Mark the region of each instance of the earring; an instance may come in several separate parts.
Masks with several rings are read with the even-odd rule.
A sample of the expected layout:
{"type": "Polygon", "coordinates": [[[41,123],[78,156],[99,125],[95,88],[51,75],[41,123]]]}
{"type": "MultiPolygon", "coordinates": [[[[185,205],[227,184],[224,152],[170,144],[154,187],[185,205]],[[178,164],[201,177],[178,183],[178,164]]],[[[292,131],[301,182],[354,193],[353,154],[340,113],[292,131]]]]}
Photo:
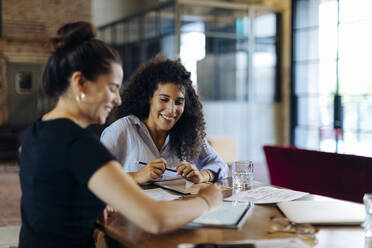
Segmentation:
{"type": "Polygon", "coordinates": [[[87,96],[83,93],[81,93],[80,95],[80,99],[83,103],[85,101],[86,97],[87,96]]]}
{"type": "Polygon", "coordinates": [[[80,95],[76,95],[76,101],[79,102],[84,102],[86,98],[86,95],[84,93],[80,93],[80,95]]]}

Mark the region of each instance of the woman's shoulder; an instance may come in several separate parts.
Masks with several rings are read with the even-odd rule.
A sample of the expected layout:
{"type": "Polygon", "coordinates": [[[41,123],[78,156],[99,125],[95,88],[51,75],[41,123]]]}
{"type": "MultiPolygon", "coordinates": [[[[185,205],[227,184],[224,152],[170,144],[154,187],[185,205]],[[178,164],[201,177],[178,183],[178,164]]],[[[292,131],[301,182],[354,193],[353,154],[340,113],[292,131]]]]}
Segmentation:
{"type": "Polygon", "coordinates": [[[119,133],[131,131],[131,128],[135,126],[138,122],[140,122],[139,118],[133,115],[129,115],[118,119],[108,126],[103,132],[103,133],[108,132],[112,132],[119,133]]]}
{"type": "Polygon", "coordinates": [[[90,134],[87,130],[82,128],[70,119],[64,118],[58,118],[60,119],[44,120],[40,119],[36,121],[29,127],[27,129],[24,134],[24,138],[25,142],[22,143],[28,143],[25,141],[33,141],[41,139],[46,142],[50,142],[54,144],[57,140],[67,144],[75,141],[81,137],[90,134]]]}
{"type": "Polygon", "coordinates": [[[69,134],[74,135],[78,134],[83,133],[87,130],[81,127],[72,120],[67,118],[58,118],[56,119],[46,120],[42,120],[40,119],[34,122],[32,126],[33,129],[41,132],[57,134],[63,136],[69,134]]]}
{"type": "Polygon", "coordinates": [[[120,127],[120,128],[125,127],[131,126],[135,125],[140,121],[139,118],[133,115],[129,115],[120,118],[113,122],[109,127],[117,128],[120,127]]]}

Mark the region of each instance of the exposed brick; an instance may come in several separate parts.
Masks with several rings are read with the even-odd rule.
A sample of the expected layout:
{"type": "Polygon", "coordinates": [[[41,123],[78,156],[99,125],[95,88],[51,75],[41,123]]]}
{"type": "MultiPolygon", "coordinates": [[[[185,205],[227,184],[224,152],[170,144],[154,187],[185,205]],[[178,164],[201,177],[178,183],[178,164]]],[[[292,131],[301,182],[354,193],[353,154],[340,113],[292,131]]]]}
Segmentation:
{"type": "Polygon", "coordinates": [[[6,61],[21,63],[36,63],[45,62],[48,56],[50,51],[46,44],[49,38],[54,36],[58,28],[64,24],[69,22],[80,21],[91,21],[91,0],[12,0],[8,1],[2,1],[2,24],[3,32],[0,41],[0,125],[6,124],[8,119],[6,93],[6,87],[7,82],[5,73],[6,69],[6,61]]]}

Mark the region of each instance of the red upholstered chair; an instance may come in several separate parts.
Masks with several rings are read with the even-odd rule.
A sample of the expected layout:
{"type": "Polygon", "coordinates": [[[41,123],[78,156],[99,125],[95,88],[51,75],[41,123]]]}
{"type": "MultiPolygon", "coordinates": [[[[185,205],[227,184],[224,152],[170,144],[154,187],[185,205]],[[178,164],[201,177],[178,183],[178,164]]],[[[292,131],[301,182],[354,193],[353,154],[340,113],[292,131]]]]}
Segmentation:
{"type": "Polygon", "coordinates": [[[271,181],[271,184],[301,191],[357,202],[361,202],[365,192],[372,192],[372,158],[352,155],[332,153],[301,149],[294,147],[287,147],[267,145],[263,147],[265,153],[271,181]]]}

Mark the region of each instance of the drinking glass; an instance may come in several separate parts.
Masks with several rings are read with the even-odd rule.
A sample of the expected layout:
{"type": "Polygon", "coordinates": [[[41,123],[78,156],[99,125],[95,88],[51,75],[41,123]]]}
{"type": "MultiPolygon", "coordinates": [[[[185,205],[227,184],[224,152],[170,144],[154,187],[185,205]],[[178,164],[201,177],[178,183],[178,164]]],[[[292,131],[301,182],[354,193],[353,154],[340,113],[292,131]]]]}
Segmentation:
{"type": "Polygon", "coordinates": [[[365,237],[371,239],[372,239],[372,193],[367,193],[365,194],[364,195],[363,200],[365,208],[365,220],[363,224],[364,228],[365,237]]]}
{"type": "Polygon", "coordinates": [[[253,162],[251,161],[237,161],[232,163],[232,167],[233,187],[235,188],[250,189],[253,185],[253,162]]]}

